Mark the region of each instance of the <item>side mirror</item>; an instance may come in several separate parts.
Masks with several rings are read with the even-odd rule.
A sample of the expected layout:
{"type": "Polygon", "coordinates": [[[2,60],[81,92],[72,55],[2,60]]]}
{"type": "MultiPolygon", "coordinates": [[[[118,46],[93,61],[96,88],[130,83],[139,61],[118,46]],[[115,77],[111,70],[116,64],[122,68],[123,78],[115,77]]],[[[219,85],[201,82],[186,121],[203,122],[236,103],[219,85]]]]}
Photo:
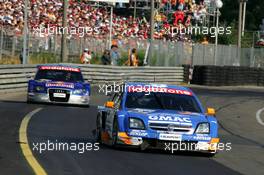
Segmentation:
{"type": "Polygon", "coordinates": [[[110,92],[111,93],[107,93],[106,96],[110,97],[114,94],[110,92]]]}
{"type": "Polygon", "coordinates": [[[27,74],[26,77],[28,79],[32,79],[35,78],[31,75],[27,74]]]}
{"type": "Polygon", "coordinates": [[[114,102],[112,101],[108,101],[105,103],[105,107],[110,108],[114,108],[114,102]]]}
{"type": "Polygon", "coordinates": [[[214,116],[216,113],[214,108],[207,108],[207,115],[214,116]]]}

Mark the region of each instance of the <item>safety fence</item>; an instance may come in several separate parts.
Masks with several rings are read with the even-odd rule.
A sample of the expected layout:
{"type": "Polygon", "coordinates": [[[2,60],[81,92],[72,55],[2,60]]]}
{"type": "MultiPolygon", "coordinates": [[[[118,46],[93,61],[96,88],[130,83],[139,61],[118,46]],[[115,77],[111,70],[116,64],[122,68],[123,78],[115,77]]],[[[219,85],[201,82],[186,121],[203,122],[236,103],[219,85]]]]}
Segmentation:
{"type": "MultiPolygon", "coordinates": [[[[121,67],[113,66],[91,65],[82,65],[74,64],[74,66],[80,66],[85,80],[93,84],[108,84],[126,82],[126,81],[133,82],[140,82],[159,83],[180,84],[184,82],[184,67],[121,67]]],[[[14,92],[21,91],[26,89],[28,80],[32,79],[36,72],[36,65],[0,65],[0,92],[14,92]]]]}
{"type": "MultiPolygon", "coordinates": [[[[179,66],[183,64],[204,65],[233,66],[264,67],[264,48],[257,48],[251,47],[239,49],[236,45],[218,45],[216,48],[214,44],[203,45],[205,44],[185,42],[174,42],[158,40],[153,41],[153,56],[149,61],[150,66],[179,66]]],[[[29,42],[28,45],[28,54],[31,61],[30,63],[38,63],[39,59],[43,57],[50,62],[60,62],[61,46],[61,36],[57,35],[44,37],[38,37],[30,35],[28,37],[29,42]]],[[[105,49],[109,47],[109,43],[107,38],[71,38],[67,40],[67,48],[68,62],[75,63],[79,62],[80,56],[85,48],[87,48],[93,52],[93,57],[97,65],[101,61],[99,61],[105,49]]],[[[0,63],[2,58],[17,58],[21,53],[23,45],[23,40],[22,36],[18,36],[3,34],[5,35],[0,36],[0,63]]],[[[137,48],[138,56],[142,59],[144,59],[146,51],[149,46],[149,40],[129,39],[123,39],[121,40],[115,40],[122,60],[126,60],[128,57],[128,49],[137,48]]]]}

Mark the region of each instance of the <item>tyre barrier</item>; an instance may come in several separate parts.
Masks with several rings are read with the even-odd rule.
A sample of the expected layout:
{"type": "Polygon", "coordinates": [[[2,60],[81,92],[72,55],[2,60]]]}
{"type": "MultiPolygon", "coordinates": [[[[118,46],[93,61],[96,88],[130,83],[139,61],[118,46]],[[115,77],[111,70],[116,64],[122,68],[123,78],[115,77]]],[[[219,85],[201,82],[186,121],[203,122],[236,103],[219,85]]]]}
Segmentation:
{"type": "Polygon", "coordinates": [[[264,69],[262,68],[239,67],[232,66],[194,66],[193,75],[193,77],[191,81],[191,84],[205,85],[210,86],[234,86],[245,85],[260,86],[264,86],[264,69]]]}

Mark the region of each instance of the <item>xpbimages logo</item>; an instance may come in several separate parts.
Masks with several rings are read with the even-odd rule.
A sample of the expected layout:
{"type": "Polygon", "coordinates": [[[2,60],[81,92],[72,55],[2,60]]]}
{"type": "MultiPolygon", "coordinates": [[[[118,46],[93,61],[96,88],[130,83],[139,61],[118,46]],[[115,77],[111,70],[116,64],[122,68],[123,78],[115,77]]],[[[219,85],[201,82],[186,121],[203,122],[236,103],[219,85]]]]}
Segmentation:
{"type": "Polygon", "coordinates": [[[164,150],[167,151],[171,152],[172,154],[176,151],[206,151],[210,150],[210,152],[215,153],[218,151],[231,151],[232,147],[232,144],[230,143],[217,143],[199,142],[198,143],[192,142],[183,142],[179,141],[181,142],[169,143],[165,143],[164,146],[164,150]]]}
{"type": "Polygon", "coordinates": [[[101,148],[99,148],[99,143],[94,143],[86,142],[88,143],[81,142],[77,143],[73,142],[59,142],[56,140],[55,142],[48,140],[45,142],[33,142],[32,144],[33,148],[32,150],[41,154],[42,153],[48,151],[72,151],[77,152],[80,154],[82,154],[86,152],[87,151],[97,151],[101,148]]]}
{"type": "Polygon", "coordinates": [[[176,35],[202,35],[209,36],[213,38],[214,38],[218,35],[231,35],[232,33],[232,27],[207,27],[205,26],[201,27],[197,26],[193,26],[187,27],[187,28],[183,26],[178,26],[180,27],[171,27],[164,32],[172,35],[172,37],[176,35]]]}
{"type": "Polygon", "coordinates": [[[99,29],[99,27],[92,28],[90,27],[60,27],[52,26],[48,24],[47,27],[35,27],[33,28],[33,32],[35,35],[39,35],[41,37],[45,37],[46,34],[47,36],[54,35],[59,35],[63,34],[72,35],[77,35],[77,33],[79,37],[83,37],[87,34],[88,35],[93,35],[91,34],[98,35],[100,34],[99,29]]]}
{"type": "Polygon", "coordinates": [[[102,94],[108,95],[114,93],[119,93],[132,91],[136,89],[139,91],[143,92],[144,91],[148,91],[149,93],[151,92],[151,88],[157,87],[159,86],[151,85],[140,85],[142,84],[134,85],[130,85],[123,83],[120,84],[120,83],[113,82],[113,84],[99,84],[99,93],[104,93],[102,94]]]}
{"type": "Polygon", "coordinates": [[[144,95],[150,95],[151,92],[156,92],[169,93],[176,94],[187,95],[191,96],[192,94],[192,92],[186,90],[182,90],[173,88],[169,88],[167,85],[149,84],[136,84],[138,83],[132,84],[118,84],[115,82],[112,84],[99,84],[99,93],[104,93],[102,94],[108,95],[113,93],[132,92],[142,92],[147,93],[144,95]]]}

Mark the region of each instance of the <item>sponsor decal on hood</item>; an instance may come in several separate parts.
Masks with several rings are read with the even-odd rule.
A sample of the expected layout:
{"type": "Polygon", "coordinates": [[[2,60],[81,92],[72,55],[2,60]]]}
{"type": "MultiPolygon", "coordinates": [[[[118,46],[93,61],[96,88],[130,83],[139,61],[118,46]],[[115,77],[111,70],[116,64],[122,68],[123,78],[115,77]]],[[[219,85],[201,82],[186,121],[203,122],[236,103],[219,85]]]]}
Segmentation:
{"type": "Polygon", "coordinates": [[[48,82],[47,84],[46,82],[46,87],[59,87],[70,88],[74,88],[74,84],[72,83],[57,82],[56,83],[52,82],[48,82]]]}
{"type": "Polygon", "coordinates": [[[156,111],[154,110],[148,109],[134,108],[135,109],[131,109],[127,112],[136,112],[139,113],[146,114],[156,111]]]}

